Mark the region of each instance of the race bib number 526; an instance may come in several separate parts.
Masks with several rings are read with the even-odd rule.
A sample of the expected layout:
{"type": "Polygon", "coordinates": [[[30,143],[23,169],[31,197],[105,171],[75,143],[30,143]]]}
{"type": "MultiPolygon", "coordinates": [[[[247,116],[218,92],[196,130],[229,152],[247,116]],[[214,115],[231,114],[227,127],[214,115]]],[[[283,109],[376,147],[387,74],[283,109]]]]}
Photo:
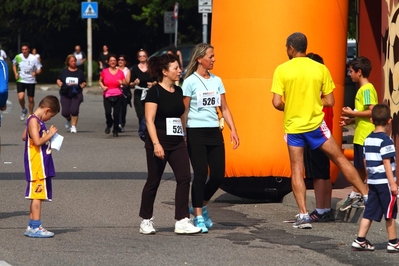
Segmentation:
{"type": "Polygon", "coordinates": [[[221,105],[220,101],[220,94],[216,91],[204,91],[200,92],[197,92],[197,104],[198,108],[207,107],[216,107],[221,105]]]}

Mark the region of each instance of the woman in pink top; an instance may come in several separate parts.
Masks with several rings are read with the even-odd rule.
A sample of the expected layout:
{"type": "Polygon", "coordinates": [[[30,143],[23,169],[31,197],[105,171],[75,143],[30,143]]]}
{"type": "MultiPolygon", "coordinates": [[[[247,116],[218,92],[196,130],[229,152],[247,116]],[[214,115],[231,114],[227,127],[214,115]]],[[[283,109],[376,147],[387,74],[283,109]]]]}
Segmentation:
{"type": "Polygon", "coordinates": [[[121,105],[122,89],[124,85],[128,85],[128,82],[124,75],[123,71],[117,68],[117,59],[115,55],[110,55],[108,62],[109,67],[103,70],[100,75],[99,84],[103,91],[103,102],[105,111],[107,128],[106,126],[105,133],[109,135],[112,125],[113,127],[113,136],[118,137],[119,115],[121,105]]]}

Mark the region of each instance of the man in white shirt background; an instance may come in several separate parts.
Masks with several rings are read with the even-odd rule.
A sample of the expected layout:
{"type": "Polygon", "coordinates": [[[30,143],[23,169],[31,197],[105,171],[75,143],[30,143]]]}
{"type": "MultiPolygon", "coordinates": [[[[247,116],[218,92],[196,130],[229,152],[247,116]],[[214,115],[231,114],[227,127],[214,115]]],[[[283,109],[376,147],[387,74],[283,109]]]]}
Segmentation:
{"type": "Polygon", "coordinates": [[[16,56],[13,60],[13,70],[17,84],[17,88],[18,98],[22,111],[20,118],[21,121],[24,121],[28,112],[28,111],[25,107],[25,90],[27,91],[29,104],[29,114],[33,114],[36,77],[36,75],[40,74],[42,65],[34,55],[30,54],[30,48],[28,43],[23,43],[21,46],[21,53],[16,56]]]}

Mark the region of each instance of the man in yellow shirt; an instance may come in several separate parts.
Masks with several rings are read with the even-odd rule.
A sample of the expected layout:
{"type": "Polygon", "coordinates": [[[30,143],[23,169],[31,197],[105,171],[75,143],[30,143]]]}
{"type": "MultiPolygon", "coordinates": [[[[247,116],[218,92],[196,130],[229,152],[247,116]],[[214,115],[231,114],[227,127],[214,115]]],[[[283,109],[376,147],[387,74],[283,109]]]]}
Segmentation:
{"type": "Polygon", "coordinates": [[[297,32],[288,36],[286,44],[287,54],[290,60],[278,66],[274,72],[271,92],[273,93],[272,104],[278,110],[284,112],[284,130],[289,152],[292,176],[291,179],[293,192],[300,212],[293,226],[295,228],[312,228],[311,221],[306,206],[306,187],[304,181],[304,161],[303,157],[304,147],[307,143],[311,149],[320,148],[340,169],[347,180],[361,192],[365,200],[367,200],[366,190],[357,172],[351,163],[346,159],[338,145],[334,139],[324,121],[323,106],[330,107],[334,105],[334,97],[332,92],[335,87],[330,74],[326,66],[306,57],[307,39],[303,33],[297,32]],[[319,96],[323,94],[323,99],[319,96]]]}

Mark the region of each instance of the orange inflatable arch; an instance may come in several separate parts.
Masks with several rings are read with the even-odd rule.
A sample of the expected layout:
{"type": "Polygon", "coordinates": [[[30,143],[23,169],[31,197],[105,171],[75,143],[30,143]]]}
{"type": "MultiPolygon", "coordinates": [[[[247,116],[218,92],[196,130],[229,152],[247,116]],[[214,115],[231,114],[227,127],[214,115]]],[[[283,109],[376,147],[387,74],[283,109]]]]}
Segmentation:
{"type": "MultiPolygon", "coordinates": [[[[237,150],[232,150],[229,141],[229,130],[225,129],[223,134],[226,141],[226,174],[222,189],[234,195],[248,198],[278,200],[291,191],[289,158],[286,144],[283,138],[283,113],[274,109],[271,103],[272,95],[270,91],[273,73],[276,66],[288,60],[285,47],[286,38],[292,33],[298,31],[304,33],[308,39],[308,51],[320,54],[331,73],[336,86],[334,92],[335,100],[334,113],[340,115],[344,100],[344,95],[348,7],[348,0],[327,1],[311,0],[295,2],[295,8],[291,8],[293,3],[291,0],[251,0],[243,2],[229,1],[213,1],[213,9],[211,43],[215,48],[216,63],[213,72],[222,78],[227,92],[227,101],[234,117],[241,143],[237,150]]],[[[333,134],[338,143],[342,143],[342,129],[338,126],[339,116],[335,114],[333,134]]],[[[337,179],[338,168],[332,164],[331,171],[332,183],[337,179]]]]}

